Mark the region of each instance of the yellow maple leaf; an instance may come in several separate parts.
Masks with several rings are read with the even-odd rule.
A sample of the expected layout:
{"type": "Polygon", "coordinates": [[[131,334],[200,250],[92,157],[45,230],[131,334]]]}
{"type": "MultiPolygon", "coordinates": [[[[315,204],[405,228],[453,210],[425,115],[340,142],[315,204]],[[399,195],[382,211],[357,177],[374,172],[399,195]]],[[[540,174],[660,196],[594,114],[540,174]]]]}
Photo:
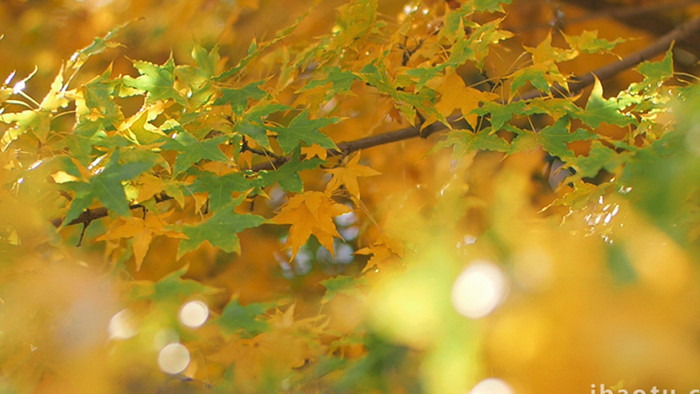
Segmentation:
{"type": "Polygon", "coordinates": [[[309,147],[301,147],[301,153],[306,155],[307,160],[314,157],[318,157],[325,160],[327,156],[327,150],[319,145],[317,144],[313,144],[309,147]]]}
{"type": "Polygon", "coordinates": [[[379,272],[394,267],[399,263],[401,256],[403,256],[403,248],[401,244],[382,235],[372,245],[360,249],[355,252],[355,254],[362,255],[373,255],[361,272],[363,273],[367,272],[373,269],[379,272]]]}
{"type": "Polygon", "coordinates": [[[169,224],[163,219],[169,215],[172,211],[163,215],[148,214],[145,219],[138,217],[127,217],[121,218],[114,222],[109,231],[97,238],[97,241],[103,241],[116,240],[124,238],[133,238],[132,247],[134,255],[136,270],[140,270],[143,261],[154,237],[158,235],[164,235],[173,238],[186,238],[186,236],[178,232],[166,229],[169,224]]]}
{"type": "Polygon", "coordinates": [[[352,196],[358,199],[360,198],[360,193],[359,186],[357,182],[357,177],[363,177],[379,175],[379,172],[369,167],[358,164],[360,157],[360,151],[349,157],[345,165],[341,167],[325,170],[333,175],[326,188],[326,192],[329,193],[334,191],[343,185],[352,196]]]}
{"type": "Polygon", "coordinates": [[[300,247],[305,244],[312,233],[324,247],[334,254],[333,237],[340,237],[333,220],[334,217],[351,211],[349,207],[335,201],[326,193],[310,191],[292,197],[272,220],[273,223],[282,224],[291,224],[290,233],[285,246],[292,247],[291,260],[295,257],[300,247]]]}
{"type": "MultiPolygon", "coordinates": [[[[452,114],[454,110],[458,109],[469,123],[473,125],[477,118],[477,114],[470,114],[471,111],[479,107],[480,102],[488,102],[497,99],[499,95],[489,92],[482,91],[466,86],[462,78],[457,73],[453,71],[445,77],[438,90],[441,96],[435,107],[439,114],[446,117],[452,114]]],[[[435,115],[431,115],[423,124],[428,125],[438,120],[435,115]]]]}

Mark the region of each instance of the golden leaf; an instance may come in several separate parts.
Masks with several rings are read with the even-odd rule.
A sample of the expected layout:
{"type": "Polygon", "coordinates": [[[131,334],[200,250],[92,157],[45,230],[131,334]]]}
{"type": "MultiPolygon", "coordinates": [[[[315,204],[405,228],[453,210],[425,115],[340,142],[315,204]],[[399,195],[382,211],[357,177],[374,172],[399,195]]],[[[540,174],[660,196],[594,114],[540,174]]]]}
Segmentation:
{"type": "Polygon", "coordinates": [[[379,175],[379,172],[369,167],[358,164],[360,157],[360,151],[350,157],[345,166],[327,170],[333,177],[328,184],[326,188],[327,193],[335,191],[342,185],[344,185],[348,192],[355,198],[360,199],[360,193],[359,186],[357,182],[357,177],[365,177],[379,175]]]}
{"type": "MultiPolygon", "coordinates": [[[[480,102],[485,102],[492,101],[500,96],[494,93],[481,91],[470,87],[467,87],[461,77],[456,72],[452,72],[445,77],[438,91],[442,95],[435,108],[439,114],[447,117],[456,109],[460,110],[464,117],[470,124],[474,124],[477,118],[477,114],[470,114],[471,111],[479,107],[480,102]]],[[[430,124],[438,119],[432,116],[424,124],[430,124]]]]}
{"type": "Polygon", "coordinates": [[[291,260],[295,257],[300,247],[305,244],[312,233],[324,247],[334,255],[333,236],[341,238],[333,221],[334,217],[351,211],[349,207],[333,200],[328,194],[315,191],[311,191],[294,196],[284,205],[279,213],[272,219],[272,223],[283,224],[291,224],[290,233],[285,246],[291,246],[292,250],[291,260]]]}
{"type": "Polygon", "coordinates": [[[171,238],[186,238],[185,235],[165,228],[170,224],[162,220],[170,214],[158,215],[152,213],[147,215],[145,219],[137,217],[129,217],[121,218],[114,222],[110,230],[103,235],[97,238],[97,241],[105,241],[116,240],[124,238],[133,238],[132,247],[137,271],[140,270],[143,261],[154,237],[158,235],[164,235],[171,238]]]}
{"type": "Polygon", "coordinates": [[[314,157],[318,157],[325,160],[327,156],[327,150],[319,145],[317,144],[313,144],[309,147],[301,147],[301,153],[305,155],[308,160],[314,157]]]}

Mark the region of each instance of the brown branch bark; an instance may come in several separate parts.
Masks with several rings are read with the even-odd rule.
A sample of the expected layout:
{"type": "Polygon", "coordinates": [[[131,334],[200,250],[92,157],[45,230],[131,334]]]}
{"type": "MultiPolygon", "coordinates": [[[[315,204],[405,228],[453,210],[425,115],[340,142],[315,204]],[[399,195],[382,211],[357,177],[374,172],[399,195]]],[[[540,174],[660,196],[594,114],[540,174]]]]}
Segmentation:
{"type": "MultiPolygon", "coordinates": [[[[659,36],[674,28],[678,23],[676,14],[671,11],[690,6],[700,4],[700,0],[692,0],[675,2],[671,1],[661,1],[632,5],[618,9],[612,9],[606,6],[608,2],[601,0],[561,0],[565,3],[589,10],[592,16],[612,18],[632,28],[659,36]],[[648,9],[656,12],[640,12],[648,9]]],[[[675,46],[700,58],[700,42],[696,39],[679,40],[678,39],[675,46]]],[[[570,24],[577,23],[576,19],[568,20],[564,18],[562,22],[564,27],[570,24]]]]}
{"type": "MultiPolygon", "coordinates": [[[[598,2],[587,0],[564,0],[565,3],[573,4],[580,7],[585,7],[592,11],[579,17],[569,18],[564,15],[560,20],[554,19],[549,23],[541,23],[515,27],[509,30],[515,33],[521,33],[539,29],[549,29],[560,26],[564,27],[579,24],[598,19],[610,18],[624,20],[630,20],[634,19],[638,21],[640,16],[647,15],[651,15],[658,16],[659,13],[665,13],[692,5],[700,3],[700,0],[679,0],[667,2],[638,4],[612,8],[603,6],[602,2],[598,2]]],[[[648,26],[636,26],[643,29],[648,26]]],[[[668,31],[667,28],[660,32],[668,31]]]]}
{"type": "MultiPolygon", "coordinates": [[[[663,36],[650,45],[637,52],[629,55],[621,60],[607,65],[592,71],[582,76],[573,78],[575,82],[569,83],[569,94],[574,94],[593,84],[596,77],[600,80],[608,79],[642,62],[650,59],[668,50],[674,41],[688,37],[692,33],[700,30],[700,15],[663,36]]],[[[436,123],[424,128],[421,133],[420,127],[410,127],[337,144],[338,150],[328,150],[329,156],[345,155],[360,150],[417,137],[426,137],[436,132],[446,129],[444,125],[436,123]]],[[[93,221],[108,216],[107,208],[100,207],[87,210],[66,225],[87,224],[93,221]]],[[[262,163],[252,167],[253,171],[271,170],[287,162],[290,158],[282,157],[275,161],[262,163]]],[[[546,96],[543,92],[532,90],[512,100],[517,101],[546,96]]],[[[166,201],[173,198],[164,193],[162,193],[156,197],[156,202],[166,201]]],[[[52,219],[52,224],[57,227],[62,226],[63,218],[52,219]]],[[[560,86],[555,86],[551,89],[556,93],[563,92],[564,88],[560,86]]],[[[452,125],[458,122],[460,117],[452,117],[448,119],[452,125]]],[[[142,208],[142,204],[134,204],[129,207],[135,209],[142,208]]]]}

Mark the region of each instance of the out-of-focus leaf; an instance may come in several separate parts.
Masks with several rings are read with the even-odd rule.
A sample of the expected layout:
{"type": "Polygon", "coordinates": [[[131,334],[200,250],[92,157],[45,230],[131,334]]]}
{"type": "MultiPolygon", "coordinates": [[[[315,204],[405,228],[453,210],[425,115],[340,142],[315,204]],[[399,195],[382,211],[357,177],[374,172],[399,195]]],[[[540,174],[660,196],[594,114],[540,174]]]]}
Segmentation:
{"type": "Polygon", "coordinates": [[[274,303],[252,303],[244,306],[239,303],[237,299],[232,299],[224,309],[217,322],[222,331],[230,335],[237,333],[245,337],[251,337],[268,330],[269,324],[263,319],[262,315],[278,304],[274,303]]]}

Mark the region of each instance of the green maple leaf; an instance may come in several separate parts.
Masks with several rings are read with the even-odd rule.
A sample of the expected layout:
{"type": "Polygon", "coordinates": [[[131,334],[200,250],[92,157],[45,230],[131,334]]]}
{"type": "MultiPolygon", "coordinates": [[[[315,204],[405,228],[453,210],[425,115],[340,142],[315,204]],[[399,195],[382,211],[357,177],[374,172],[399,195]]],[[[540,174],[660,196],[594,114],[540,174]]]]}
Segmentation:
{"type": "Polygon", "coordinates": [[[270,145],[266,130],[264,126],[264,118],[273,113],[288,110],[290,107],[277,103],[265,103],[255,105],[248,109],[241,120],[234,125],[234,131],[241,134],[251,137],[257,144],[269,150],[272,149],[270,145]]]}
{"type": "Polygon", "coordinates": [[[107,164],[102,171],[91,177],[88,182],[79,182],[69,185],[76,193],[75,197],[72,201],[64,223],[69,223],[81,214],[84,210],[90,206],[96,197],[108,210],[123,216],[129,215],[130,210],[122,182],[133,178],[154,166],[152,161],[137,161],[119,164],[119,151],[115,151],[107,164]]]}
{"type": "Polygon", "coordinates": [[[450,131],[447,135],[447,138],[437,143],[433,151],[446,147],[453,147],[455,155],[460,156],[472,151],[479,150],[485,150],[507,152],[510,147],[507,141],[495,134],[491,133],[490,127],[475,133],[468,130],[463,130],[459,129],[450,131]]]}
{"type": "Polygon", "coordinates": [[[602,122],[619,126],[624,126],[635,123],[635,119],[620,112],[625,107],[615,98],[605,99],[602,95],[603,91],[601,82],[596,78],[595,83],[587,104],[585,110],[578,113],[571,113],[572,116],[581,120],[586,124],[595,129],[599,127],[602,122]]]}
{"type": "Polygon", "coordinates": [[[123,77],[122,81],[125,86],[148,92],[147,103],[151,103],[160,100],[166,100],[171,99],[183,106],[187,106],[187,102],[174,87],[175,79],[175,65],[171,56],[167,62],[160,66],[146,61],[134,61],[133,63],[141,75],[135,79],[129,76],[123,77]]]}
{"type": "Polygon", "coordinates": [[[212,78],[217,74],[221,59],[220,55],[216,46],[209,51],[200,45],[195,45],[191,53],[192,58],[194,59],[198,67],[197,68],[201,77],[208,79],[212,78]]]}
{"type": "Polygon", "coordinates": [[[526,103],[522,101],[515,102],[512,102],[506,105],[493,102],[484,102],[482,106],[471,111],[471,112],[482,116],[490,114],[491,127],[495,130],[500,130],[507,121],[511,120],[514,114],[521,114],[525,107],[526,103]]]}
{"type": "Polygon", "coordinates": [[[316,87],[331,84],[331,88],[327,90],[326,97],[329,98],[335,94],[347,92],[351,89],[353,82],[359,78],[353,72],[342,70],[338,65],[325,69],[326,77],[312,80],[304,87],[300,90],[303,91],[316,87]]]}
{"type": "Polygon", "coordinates": [[[509,153],[512,153],[534,149],[540,147],[552,155],[560,158],[564,160],[573,159],[574,155],[568,148],[568,144],[575,141],[589,140],[595,138],[595,134],[581,128],[570,133],[570,117],[566,116],[559,119],[553,124],[542,129],[538,132],[520,129],[509,125],[505,129],[517,135],[512,142],[509,153]]]}
{"type": "Polygon", "coordinates": [[[299,159],[299,150],[297,150],[291,159],[284,164],[275,171],[259,171],[259,187],[265,187],[277,182],[283,190],[295,192],[303,192],[303,183],[301,178],[299,172],[304,170],[316,168],[325,161],[317,158],[301,161],[299,159]]]}
{"type": "Polygon", "coordinates": [[[339,121],[337,117],[314,119],[312,120],[308,118],[308,109],[305,109],[294,118],[287,127],[273,127],[272,130],[278,132],[278,141],[284,153],[287,154],[294,150],[302,142],[310,145],[315,143],[326,149],[330,149],[337,148],[334,142],[327,136],[319,132],[319,129],[339,121]]]}
{"type": "Polygon", "coordinates": [[[511,94],[515,93],[520,88],[529,82],[533,87],[543,92],[550,92],[550,86],[545,76],[545,70],[538,66],[536,67],[530,67],[519,70],[515,73],[511,85],[511,94]]]}
{"type": "Polygon", "coordinates": [[[529,115],[536,114],[546,114],[556,119],[570,114],[581,112],[581,109],[578,107],[568,99],[564,98],[559,98],[541,97],[532,100],[528,100],[527,106],[521,114],[529,115]]]}
{"type": "Polygon", "coordinates": [[[474,6],[476,11],[497,12],[504,12],[502,7],[502,3],[506,4],[510,4],[512,0],[474,0],[474,6]]]}
{"type": "Polygon", "coordinates": [[[568,149],[567,144],[576,141],[587,140],[592,139],[595,135],[585,130],[580,128],[572,133],[569,130],[569,117],[562,117],[553,125],[543,128],[537,135],[538,139],[543,148],[552,155],[563,159],[568,157],[572,157],[573,153],[568,149]]]}
{"type": "Polygon", "coordinates": [[[267,149],[267,150],[271,150],[265,127],[264,127],[259,123],[251,121],[247,119],[243,119],[235,125],[234,130],[239,133],[250,137],[259,145],[267,149]]]}
{"type": "Polygon", "coordinates": [[[618,44],[626,40],[622,38],[617,38],[613,41],[609,41],[604,39],[599,39],[597,30],[590,31],[586,30],[578,36],[570,36],[562,33],[566,41],[572,49],[587,53],[604,53],[609,52],[618,44]]]}
{"type": "Polygon", "coordinates": [[[185,266],[167,275],[155,283],[148,281],[139,281],[135,282],[130,295],[133,299],[138,300],[147,299],[165,303],[175,302],[179,303],[183,297],[187,297],[196,294],[214,294],[219,291],[214,288],[207,286],[195,280],[181,278],[188,272],[188,266],[185,266]]]}
{"type": "Polygon", "coordinates": [[[214,105],[230,104],[235,114],[239,116],[242,115],[245,110],[250,99],[258,100],[266,96],[267,93],[258,87],[265,81],[256,81],[245,86],[244,88],[236,89],[222,88],[222,96],[215,100],[214,105]]]}
{"type": "Polygon", "coordinates": [[[174,150],[179,152],[173,170],[175,176],[188,169],[191,165],[198,162],[203,159],[217,161],[226,162],[230,159],[219,150],[218,145],[226,142],[226,136],[221,136],[214,138],[205,140],[200,142],[196,138],[186,131],[180,128],[175,138],[171,138],[161,148],[168,150],[174,150]]]}
{"type": "Polygon", "coordinates": [[[261,315],[278,304],[273,302],[265,303],[252,303],[244,306],[239,303],[237,299],[232,299],[222,312],[217,322],[220,328],[227,334],[231,335],[242,331],[244,337],[251,337],[267,330],[269,326],[267,322],[261,319],[261,315]]]}
{"type": "Polygon", "coordinates": [[[630,90],[634,92],[638,92],[646,89],[659,88],[661,83],[667,80],[673,76],[673,48],[670,48],[666,53],[665,57],[660,62],[654,62],[646,61],[637,66],[636,70],[644,76],[644,80],[639,83],[634,83],[630,85],[630,90]]]}
{"type": "Polygon", "coordinates": [[[195,249],[206,240],[213,246],[217,247],[227,252],[233,252],[240,253],[240,248],[239,239],[237,233],[249,228],[257,227],[265,221],[263,217],[250,214],[239,214],[234,212],[234,208],[242,202],[246,195],[241,195],[230,203],[221,209],[206,221],[196,226],[183,226],[182,231],[188,238],[180,242],[177,255],[178,259],[187,252],[195,249]]]}
{"type": "Polygon", "coordinates": [[[242,173],[232,173],[221,176],[211,172],[205,171],[196,171],[197,178],[187,189],[194,193],[207,192],[209,197],[209,209],[214,212],[225,206],[233,200],[232,193],[237,192],[241,193],[255,187],[255,182],[246,178],[242,173]]]}
{"type": "Polygon", "coordinates": [[[82,88],[87,108],[94,110],[80,116],[81,120],[92,115],[96,112],[100,114],[99,118],[96,121],[100,123],[105,130],[114,130],[117,124],[122,121],[124,117],[119,107],[114,100],[114,92],[118,82],[111,78],[111,65],[104,73],[85,84],[82,88]]]}
{"type": "Polygon", "coordinates": [[[577,175],[581,177],[595,177],[601,169],[604,169],[612,172],[626,161],[630,154],[628,153],[619,154],[613,150],[605,146],[599,141],[594,141],[587,156],[578,157],[571,161],[572,166],[577,170],[577,175]]]}

